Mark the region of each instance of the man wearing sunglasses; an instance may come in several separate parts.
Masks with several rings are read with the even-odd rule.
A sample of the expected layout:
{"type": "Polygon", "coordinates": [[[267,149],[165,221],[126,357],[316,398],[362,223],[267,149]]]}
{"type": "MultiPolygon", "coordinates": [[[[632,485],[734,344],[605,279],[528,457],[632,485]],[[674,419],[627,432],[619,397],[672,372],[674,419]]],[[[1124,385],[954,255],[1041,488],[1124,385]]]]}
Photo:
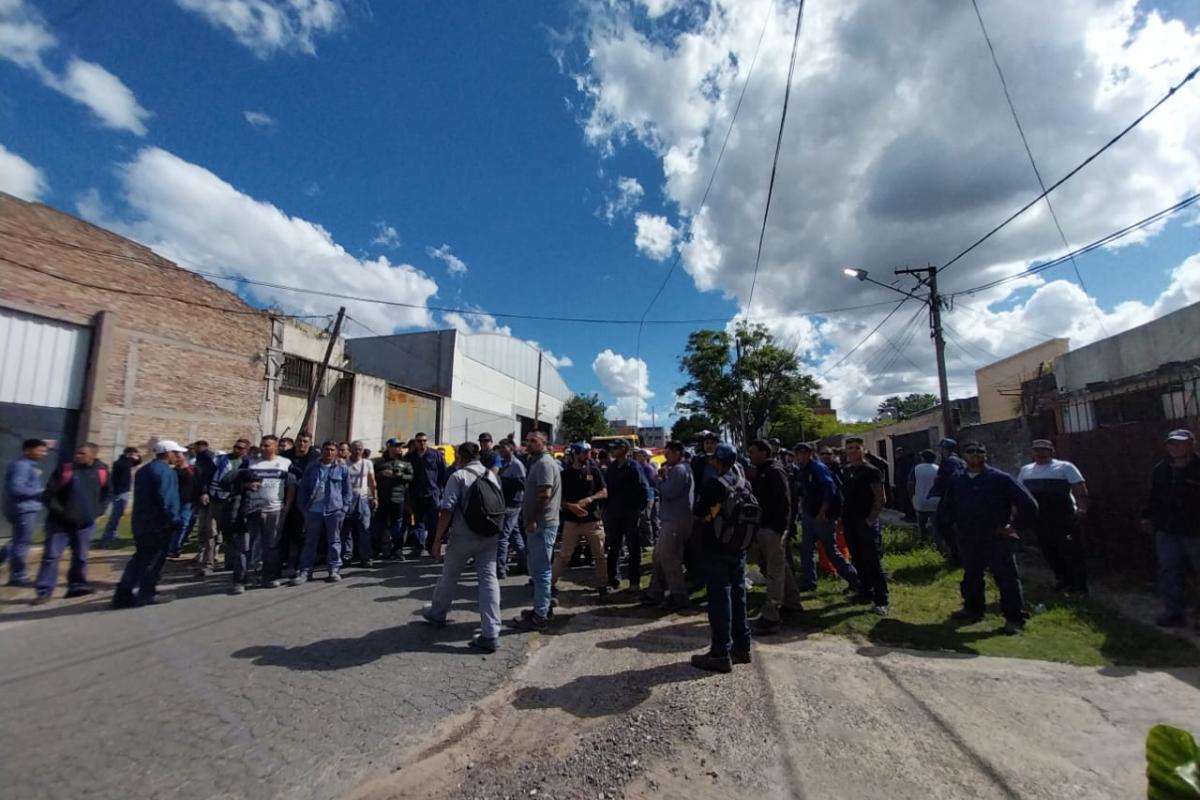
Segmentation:
{"type": "Polygon", "coordinates": [[[1006,621],[1001,631],[1006,635],[1017,635],[1023,631],[1026,617],[1021,581],[1011,546],[1019,537],[1018,530],[1034,528],[1038,515],[1037,503],[1027,490],[1009,475],[988,465],[986,448],[978,442],[970,442],[963,449],[966,468],[947,483],[937,511],[939,524],[957,526],[959,556],[964,570],[961,586],[963,608],[951,615],[951,619],[962,624],[973,624],[982,621],[986,607],[984,572],[990,570],[999,589],[1002,612],[1006,621]]]}

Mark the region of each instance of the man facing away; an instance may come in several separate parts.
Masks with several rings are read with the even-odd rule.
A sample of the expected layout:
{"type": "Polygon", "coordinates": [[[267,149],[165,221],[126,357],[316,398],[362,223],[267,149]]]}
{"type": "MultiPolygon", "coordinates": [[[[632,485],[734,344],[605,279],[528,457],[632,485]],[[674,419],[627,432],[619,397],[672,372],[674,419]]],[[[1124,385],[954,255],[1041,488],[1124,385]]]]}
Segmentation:
{"type": "Polygon", "coordinates": [[[47,452],[47,443],[41,439],[32,438],[24,440],[22,447],[22,457],[11,463],[6,470],[5,485],[5,516],[11,525],[12,538],[8,548],[9,575],[7,586],[25,586],[28,581],[28,569],[26,560],[33,540],[35,525],[43,504],[44,485],[40,463],[45,459],[47,452]]]}
{"type": "Polygon", "coordinates": [[[180,505],[177,464],[185,459],[185,448],[172,440],[160,440],[154,446],[155,459],[136,472],[132,524],[135,552],[127,563],[112,600],[113,608],[125,608],[164,602],[167,598],[157,596],[157,582],[180,521],[180,505]]]}
{"type": "MultiPolygon", "coordinates": [[[[939,444],[941,460],[933,487],[926,495],[931,498],[939,498],[944,495],[950,482],[965,471],[966,463],[956,455],[957,441],[951,438],[943,438],[939,444]]],[[[953,527],[953,522],[945,515],[937,514],[934,520],[935,543],[952,565],[959,564],[958,541],[959,537],[953,527]]]]}
{"type": "Polygon", "coordinates": [[[930,539],[930,525],[938,506],[938,497],[929,496],[937,477],[939,469],[936,463],[937,456],[931,449],[925,449],[920,454],[921,461],[912,469],[907,482],[907,488],[913,505],[920,534],[923,539],[930,539]]]}
{"type": "Polygon", "coordinates": [[[523,527],[521,523],[521,509],[523,504],[525,483],[527,476],[526,468],[520,459],[514,456],[515,446],[512,440],[505,439],[498,443],[495,449],[499,459],[498,476],[504,495],[506,506],[504,529],[499,536],[497,562],[497,574],[500,579],[506,578],[509,572],[508,557],[511,549],[514,556],[514,564],[510,570],[518,574],[526,570],[526,547],[523,527]]]}
{"type": "Polygon", "coordinates": [[[694,522],[692,512],[695,496],[694,474],[689,464],[684,461],[684,446],[680,441],[670,441],[664,449],[665,469],[658,481],[660,529],[653,551],[651,582],[645,597],[646,603],[661,604],[667,610],[681,610],[691,606],[684,569],[684,554],[692,535],[694,522]]]}
{"type": "Polygon", "coordinates": [[[607,497],[606,484],[600,470],[590,459],[591,447],[586,441],[570,445],[568,452],[570,462],[561,472],[562,492],[562,542],[552,568],[552,594],[556,589],[558,580],[567,568],[581,538],[585,539],[593,556],[595,575],[595,587],[599,594],[600,602],[604,602],[607,592],[607,566],[605,558],[605,532],[598,510],[598,504],[607,497]]]}
{"type": "Polygon", "coordinates": [[[956,622],[971,624],[981,621],[985,611],[985,570],[990,570],[1000,592],[1001,609],[1006,621],[1001,631],[1006,635],[1017,635],[1024,630],[1026,616],[1021,582],[1012,547],[1019,538],[1018,530],[1032,528],[1037,521],[1038,507],[1032,496],[1011,476],[988,465],[986,448],[977,441],[964,446],[965,469],[949,481],[939,503],[938,520],[954,526],[958,534],[958,551],[964,571],[961,586],[963,608],[950,617],[956,622]]]}
{"type": "Polygon", "coordinates": [[[98,543],[101,548],[111,548],[115,543],[120,522],[129,503],[132,486],[133,472],[141,463],[141,455],[137,447],[129,446],[124,449],[122,454],[113,464],[111,474],[112,487],[111,491],[112,503],[104,531],[98,543]]]}
{"type": "Polygon", "coordinates": [[[882,566],[883,546],[879,519],[885,500],[882,474],[877,468],[865,460],[863,439],[859,437],[848,437],[844,442],[846,462],[842,469],[844,499],[842,517],[845,539],[859,578],[857,601],[871,604],[873,613],[885,617],[889,610],[889,594],[887,580],[882,566]]]}
{"type": "MultiPolygon", "coordinates": [[[[235,441],[230,453],[220,455],[214,460],[211,474],[199,497],[199,503],[197,524],[200,556],[197,573],[199,577],[207,577],[215,571],[218,550],[229,532],[228,507],[234,478],[237,472],[247,461],[245,457],[251,443],[245,438],[235,441]]],[[[226,547],[227,562],[232,566],[229,550],[233,537],[229,535],[226,547]]]]}
{"type": "Polygon", "coordinates": [[[1087,512],[1089,498],[1086,483],[1078,468],[1070,462],[1056,459],[1054,445],[1050,440],[1040,439],[1032,442],[1033,462],[1025,465],[1019,470],[1018,481],[1034,498],[1038,506],[1036,532],[1043,555],[1056,576],[1056,589],[1072,594],[1086,594],[1088,590],[1086,559],[1079,521],[1087,512]]]}
{"type": "MultiPolygon", "coordinates": [[[[1152,469],[1150,494],[1142,515],[1141,525],[1143,532],[1156,537],[1159,588],[1165,610],[1156,622],[1159,626],[1172,628],[1186,625],[1186,584],[1188,571],[1200,576],[1200,458],[1195,451],[1195,437],[1190,430],[1178,429],[1169,433],[1166,442],[1166,457],[1152,469]]],[[[1195,619],[1196,632],[1200,633],[1200,610],[1195,619]]]]}
{"type": "Polygon", "coordinates": [[[522,510],[522,520],[527,537],[528,567],[533,585],[533,608],[522,612],[516,623],[519,627],[535,630],[544,629],[548,623],[551,605],[552,561],[554,546],[557,538],[562,509],[562,478],[560,468],[548,449],[545,435],[537,430],[527,435],[526,446],[530,457],[522,510]]]}
{"type": "Polygon", "coordinates": [[[321,445],[319,460],[309,464],[297,487],[296,501],[305,518],[305,537],[297,571],[291,582],[292,586],[302,585],[312,577],[318,546],[321,541],[326,542],[327,582],[334,583],[341,581],[341,529],[346,513],[352,502],[353,495],[348,468],[340,462],[337,442],[327,441],[321,445]]]}
{"type": "Polygon", "coordinates": [[[95,592],[87,581],[87,557],[96,519],[103,514],[109,499],[108,467],[97,459],[98,446],[89,442],[77,449],[72,462],[60,465],[52,474],[45,489],[44,501],[47,508],[46,539],[41,566],[36,582],[36,604],[48,603],[57,580],[58,561],[67,545],[72,549],[66,598],[89,595],[95,592]]]}
{"type": "Polygon", "coordinates": [[[773,456],[770,442],[756,439],[747,449],[750,461],[754,468],[754,477],[751,481],[752,490],[762,510],[761,522],[749,551],[761,565],[767,581],[767,601],[762,607],[760,615],[755,621],[751,631],[757,635],[767,635],[777,632],[780,627],[783,613],[797,613],[803,611],[799,591],[791,568],[786,559],[786,532],[791,510],[788,476],[779,461],[773,456]]]}
{"type": "Polygon", "coordinates": [[[801,560],[800,589],[806,591],[815,590],[817,581],[817,561],[816,546],[819,542],[840,577],[847,582],[849,589],[857,593],[859,582],[857,569],[844,558],[836,543],[836,523],[841,512],[842,500],[840,485],[827,465],[813,456],[813,447],[806,443],[797,443],[793,449],[795,461],[793,472],[801,529],[801,560]]]}
{"type": "Polygon", "coordinates": [[[277,453],[278,439],[273,435],[266,435],[260,440],[260,457],[238,473],[238,501],[245,519],[244,531],[238,535],[237,549],[238,553],[234,568],[232,594],[240,594],[245,591],[253,552],[261,553],[262,562],[260,584],[263,589],[279,587],[281,574],[280,541],[281,522],[293,504],[296,481],[290,470],[291,462],[277,453]]]}
{"type": "Polygon", "coordinates": [[[465,442],[458,446],[456,453],[460,468],[450,475],[441,494],[437,525],[430,546],[431,556],[436,560],[442,559],[442,545],[448,535],[442,572],[435,587],[431,604],[422,613],[425,620],[438,628],[445,627],[454,592],[464,569],[473,558],[477,579],[481,631],[468,642],[471,648],[488,653],[496,652],[500,630],[500,591],[496,573],[497,546],[494,536],[481,535],[472,530],[467,521],[466,512],[473,484],[479,480],[491,481],[499,490],[499,482],[494,474],[480,463],[478,443],[465,442]]]}

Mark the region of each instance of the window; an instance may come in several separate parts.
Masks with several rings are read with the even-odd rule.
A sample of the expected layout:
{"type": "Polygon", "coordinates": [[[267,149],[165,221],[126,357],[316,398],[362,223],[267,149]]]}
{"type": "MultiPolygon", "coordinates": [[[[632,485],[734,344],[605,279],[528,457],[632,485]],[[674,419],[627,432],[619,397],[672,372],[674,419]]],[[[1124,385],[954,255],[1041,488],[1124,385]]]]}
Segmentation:
{"type": "Polygon", "coordinates": [[[1184,419],[1198,411],[1198,389],[1200,389],[1200,380],[1192,380],[1178,384],[1174,384],[1166,387],[1161,396],[1164,417],[1168,420],[1177,420],[1184,419]]]}
{"type": "Polygon", "coordinates": [[[315,363],[309,360],[285,355],[281,376],[281,389],[308,394],[312,385],[315,363]]]}
{"type": "Polygon", "coordinates": [[[1096,427],[1093,407],[1090,401],[1075,401],[1067,404],[1063,409],[1063,423],[1067,433],[1074,433],[1092,430],[1096,427]]]}

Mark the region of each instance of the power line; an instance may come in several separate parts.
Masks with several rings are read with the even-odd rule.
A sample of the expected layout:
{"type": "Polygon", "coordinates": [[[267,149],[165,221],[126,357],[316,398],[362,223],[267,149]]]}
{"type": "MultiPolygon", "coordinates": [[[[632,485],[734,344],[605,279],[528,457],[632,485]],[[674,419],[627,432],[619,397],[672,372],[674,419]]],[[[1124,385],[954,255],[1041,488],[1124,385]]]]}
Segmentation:
{"type": "Polygon", "coordinates": [[[819,379],[823,380],[835,369],[846,361],[870,339],[902,306],[907,302],[909,298],[902,298],[895,306],[878,324],[839,360],[820,375],[819,379]]]}
{"type": "Polygon", "coordinates": [[[772,164],[766,200],[757,248],[751,286],[746,305],[747,312],[751,308],[758,275],[766,230],[774,187],[789,103],[793,76],[796,62],[804,8],[804,0],[800,0],[798,7],[790,60],[779,126],[772,164]]]}
{"type": "Polygon", "coordinates": [[[1173,96],[1181,88],[1193,79],[1200,71],[1200,65],[1196,65],[1178,84],[1171,87],[1167,93],[1101,147],[1057,181],[1011,215],[941,266],[938,271],[944,270],[960,260],[1043,199],[1087,166],[1103,153],[1119,141],[1173,96]]]}
{"type": "MultiPolygon", "coordinates": [[[[1047,193],[1045,184],[1026,136],[1013,100],[1004,74],[983,17],[977,0],[971,0],[979,25],[1001,85],[1011,115],[1032,169],[1042,192],[1048,210],[1064,247],[1071,251],[1071,245],[1068,240],[1052,203],[1047,193]]],[[[1069,257],[1078,283],[1085,294],[1090,295],[1074,257],[1069,257]]],[[[1092,304],[1091,309],[1106,336],[1108,331],[1096,307],[1092,304]]]]}

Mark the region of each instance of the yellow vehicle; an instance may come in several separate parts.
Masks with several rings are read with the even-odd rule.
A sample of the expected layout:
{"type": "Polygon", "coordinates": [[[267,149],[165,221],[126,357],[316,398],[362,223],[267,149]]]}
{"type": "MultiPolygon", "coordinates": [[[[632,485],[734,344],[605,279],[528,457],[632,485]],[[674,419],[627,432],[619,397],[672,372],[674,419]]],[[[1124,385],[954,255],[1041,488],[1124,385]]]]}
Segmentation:
{"type": "Polygon", "coordinates": [[[641,447],[641,441],[639,436],[635,434],[627,435],[610,435],[593,437],[590,442],[593,448],[604,449],[617,440],[623,440],[629,442],[633,448],[637,448],[641,447]]]}
{"type": "Polygon", "coordinates": [[[434,447],[441,451],[448,466],[453,465],[455,460],[455,448],[453,445],[445,444],[439,444],[434,447]]]}

